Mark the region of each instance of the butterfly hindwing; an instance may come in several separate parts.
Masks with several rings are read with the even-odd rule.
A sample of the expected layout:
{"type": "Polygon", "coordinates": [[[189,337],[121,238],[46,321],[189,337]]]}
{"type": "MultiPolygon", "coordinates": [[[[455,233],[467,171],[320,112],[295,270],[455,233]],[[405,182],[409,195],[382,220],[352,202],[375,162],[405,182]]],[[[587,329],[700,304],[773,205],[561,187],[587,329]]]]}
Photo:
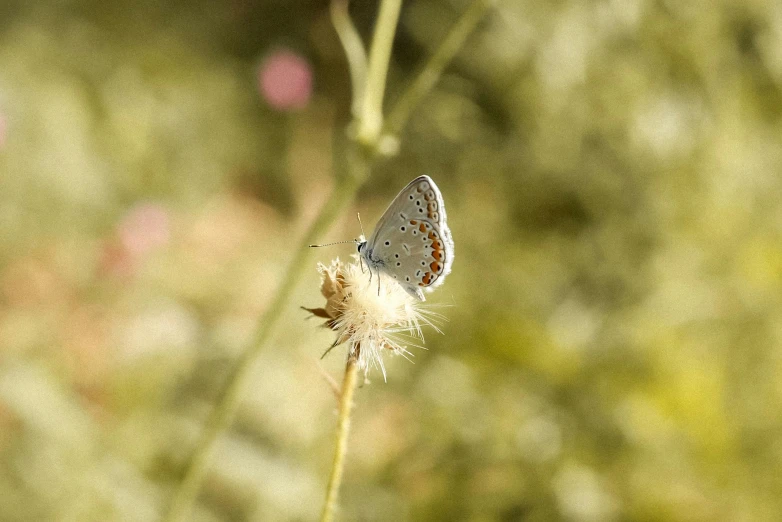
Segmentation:
{"type": "Polygon", "coordinates": [[[447,226],[444,205],[438,188],[428,176],[421,176],[410,183],[397,195],[379,221],[364,251],[368,265],[391,276],[410,293],[423,301],[422,289],[430,289],[442,283],[449,271],[453,258],[453,243],[447,226]]]}

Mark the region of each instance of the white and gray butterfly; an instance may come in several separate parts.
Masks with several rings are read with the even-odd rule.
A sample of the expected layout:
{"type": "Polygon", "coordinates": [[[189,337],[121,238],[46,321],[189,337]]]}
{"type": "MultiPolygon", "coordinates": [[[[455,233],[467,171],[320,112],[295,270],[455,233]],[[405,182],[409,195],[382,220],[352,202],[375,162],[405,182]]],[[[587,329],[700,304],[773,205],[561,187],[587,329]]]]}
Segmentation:
{"type": "Polygon", "coordinates": [[[368,240],[358,242],[358,251],[371,272],[388,275],[398,282],[407,292],[421,301],[425,300],[423,290],[430,291],[444,282],[445,277],[450,271],[454,256],[454,245],[446,219],[446,213],[441,192],[431,178],[425,175],[413,180],[396,196],[380,219],[368,240]]]}

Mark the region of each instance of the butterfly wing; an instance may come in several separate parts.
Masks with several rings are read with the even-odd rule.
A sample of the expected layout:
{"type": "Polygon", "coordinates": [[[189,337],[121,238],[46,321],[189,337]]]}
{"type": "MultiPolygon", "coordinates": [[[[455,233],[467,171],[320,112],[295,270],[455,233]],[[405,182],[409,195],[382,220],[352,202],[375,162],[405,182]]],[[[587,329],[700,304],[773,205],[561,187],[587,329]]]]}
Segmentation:
{"type": "Polygon", "coordinates": [[[407,185],[395,198],[384,213],[367,243],[366,258],[369,265],[390,275],[415,297],[424,301],[422,289],[430,290],[441,284],[450,270],[454,255],[453,241],[446,220],[446,216],[442,195],[433,180],[427,176],[420,176],[407,185]]]}

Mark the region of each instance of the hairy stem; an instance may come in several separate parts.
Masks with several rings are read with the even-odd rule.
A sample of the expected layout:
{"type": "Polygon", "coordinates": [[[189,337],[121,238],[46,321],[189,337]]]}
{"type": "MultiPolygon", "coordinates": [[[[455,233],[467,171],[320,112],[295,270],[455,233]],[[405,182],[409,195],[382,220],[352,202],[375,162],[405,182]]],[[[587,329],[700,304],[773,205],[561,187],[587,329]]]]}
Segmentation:
{"type": "Polygon", "coordinates": [[[337,505],[340,485],[342,480],[345,458],[348,447],[348,437],[350,425],[350,416],[352,411],[354,390],[356,386],[358,365],[356,358],[351,356],[348,360],[344,375],[339,404],[339,413],[337,427],[335,452],[324,505],[321,517],[321,522],[329,522],[333,520],[337,505]]]}

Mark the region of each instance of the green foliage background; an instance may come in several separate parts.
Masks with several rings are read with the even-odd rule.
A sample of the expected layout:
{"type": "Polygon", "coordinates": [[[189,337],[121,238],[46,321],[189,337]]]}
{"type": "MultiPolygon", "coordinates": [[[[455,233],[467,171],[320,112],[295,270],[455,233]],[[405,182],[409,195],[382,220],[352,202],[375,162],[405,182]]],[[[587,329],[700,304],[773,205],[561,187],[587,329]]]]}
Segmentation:
{"type": "MultiPolygon", "coordinates": [[[[378,165],[355,208],[372,224],[399,189],[418,174],[429,173],[443,192],[457,251],[452,276],[430,299],[448,317],[443,336],[430,331],[413,364],[394,358],[385,384],[378,374],[359,390],[340,513],[344,520],[774,520],[782,516],[782,182],[782,7],[774,0],[692,2],[617,0],[537,2],[503,1],[487,18],[407,126],[399,155],[378,165]]],[[[296,242],[332,184],[332,141],[349,120],[348,72],[324,2],[237,0],[180,2],[8,1],[0,9],[0,112],[6,132],[0,148],[0,518],[5,521],[158,520],[227,375],[276,286],[296,242]],[[311,61],[316,89],[307,109],[282,114],[267,106],[257,89],[256,71],[264,58],[278,48],[291,48],[311,61]],[[163,239],[134,258],[121,245],[128,230],[142,238],[163,228],[163,239]],[[163,223],[132,220],[151,207],[163,223]]],[[[317,364],[332,336],[291,305],[270,348],[263,353],[237,419],[219,447],[192,520],[312,520],[319,513],[332,453],[335,402],[317,364]]],[[[387,99],[393,102],[466,5],[462,0],[406,1],[392,59],[387,99]]],[[[310,308],[321,304],[315,262],[292,302],[310,308]]],[[[370,35],[376,6],[358,1],[352,11],[362,34],[370,35]]],[[[350,212],[326,239],[348,239],[358,234],[350,212]]],[[[344,356],[335,349],[322,366],[338,379],[344,356]]],[[[350,245],[316,252],[320,261],[352,253],[350,245]]]]}

